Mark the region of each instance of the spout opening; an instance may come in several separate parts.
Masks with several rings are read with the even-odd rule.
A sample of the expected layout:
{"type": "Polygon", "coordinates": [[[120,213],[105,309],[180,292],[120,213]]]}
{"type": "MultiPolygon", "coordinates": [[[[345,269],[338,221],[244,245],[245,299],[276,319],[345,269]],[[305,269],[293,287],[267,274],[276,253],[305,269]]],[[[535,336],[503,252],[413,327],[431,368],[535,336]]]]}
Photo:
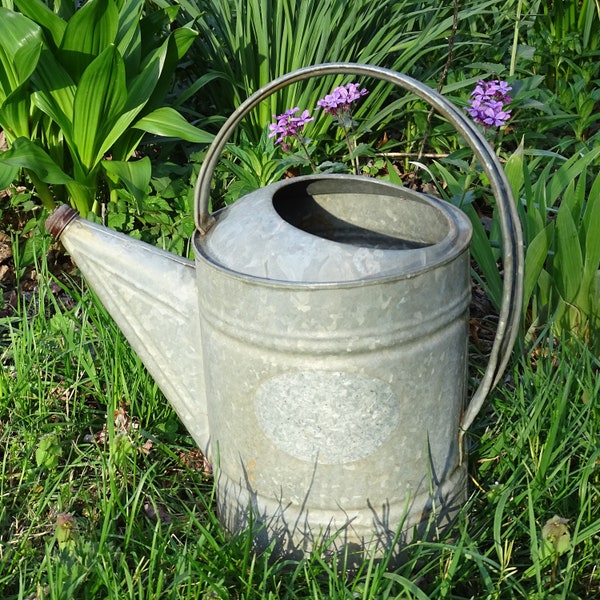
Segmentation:
{"type": "Polygon", "coordinates": [[[64,204],[54,210],[48,217],[45,224],[46,230],[55,238],[59,239],[65,229],[73,220],[79,216],[79,213],[68,205],[64,204]]]}

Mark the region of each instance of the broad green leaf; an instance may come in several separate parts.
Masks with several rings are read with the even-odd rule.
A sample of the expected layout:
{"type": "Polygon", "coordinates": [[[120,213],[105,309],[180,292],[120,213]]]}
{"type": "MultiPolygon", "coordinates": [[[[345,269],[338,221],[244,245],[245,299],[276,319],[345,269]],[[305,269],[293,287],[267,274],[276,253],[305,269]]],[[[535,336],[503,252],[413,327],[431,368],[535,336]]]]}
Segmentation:
{"type": "Polygon", "coordinates": [[[117,179],[122,182],[135,199],[139,208],[146,196],[151,177],[151,163],[149,157],[145,157],[137,161],[113,161],[105,160],[101,163],[106,172],[110,175],[113,180],[117,179]]]}
{"type": "Polygon", "coordinates": [[[151,56],[151,60],[145,60],[143,68],[133,81],[128,90],[127,100],[125,110],[128,111],[136,111],[135,114],[139,113],[139,109],[147,103],[154,91],[162,69],[167,46],[165,45],[151,56]]]}
{"type": "Polygon", "coordinates": [[[160,70],[160,62],[158,58],[143,69],[145,70],[136,77],[128,92],[126,103],[121,114],[115,122],[105,138],[99,152],[102,155],[112,149],[117,155],[117,159],[124,160],[129,157],[141,139],[142,135],[131,131],[131,125],[135,119],[144,108],[154,89],[160,70]]]}
{"type": "Polygon", "coordinates": [[[63,35],[67,25],[65,21],[55,14],[45,3],[40,0],[14,0],[15,4],[22,13],[41,26],[44,30],[48,32],[56,48],[60,45],[63,35]]]}
{"type": "Polygon", "coordinates": [[[585,232],[598,227],[598,221],[593,221],[591,218],[592,213],[590,210],[591,204],[597,202],[600,195],[600,173],[598,173],[590,188],[588,198],[588,204],[584,213],[582,221],[585,232]]]}
{"type": "Polygon", "coordinates": [[[3,190],[9,187],[12,182],[16,179],[20,167],[13,166],[8,164],[4,164],[1,159],[2,155],[0,153],[0,190],[3,190]]]}
{"type": "Polygon", "coordinates": [[[21,136],[30,137],[31,127],[35,126],[39,113],[32,111],[32,104],[29,80],[36,67],[42,47],[42,38],[41,29],[26,17],[20,14],[0,8],[0,127],[4,130],[9,143],[21,136]]]}
{"type": "Polygon", "coordinates": [[[0,105],[4,102],[7,97],[15,90],[17,77],[14,71],[14,62],[12,58],[7,52],[3,45],[0,44],[0,105]]]}
{"type": "Polygon", "coordinates": [[[39,115],[39,111],[32,110],[30,93],[26,88],[22,87],[17,91],[12,93],[9,98],[5,100],[3,104],[0,108],[0,127],[4,130],[6,138],[9,144],[15,139],[22,136],[30,138],[31,132],[31,127],[35,125],[39,115]]]}
{"type": "Polygon", "coordinates": [[[128,127],[126,131],[122,132],[117,141],[110,148],[110,154],[113,160],[120,160],[125,161],[130,159],[141,142],[145,134],[143,131],[128,127]]]}
{"type": "MultiPolygon", "coordinates": [[[[595,274],[589,291],[590,297],[590,303],[592,314],[599,322],[597,327],[600,327],[600,268],[595,274]]],[[[598,333],[600,336],[600,331],[598,333]]]]}
{"type": "Polygon", "coordinates": [[[0,163],[14,167],[24,168],[33,172],[41,180],[46,183],[57,184],[66,184],[72,182],[71,178],[59,168],[57,164],[50,158],[46,152],[29,139],[23,138],[17,138],[14,142],[10,149],[0,154],[0,163]]]}
{"type": "Polygon", "coordinates": [[[75,91],[76,86],[70,76],[58,61],[49,49],[44,48],[41,52],[38,67],[32,76],[32,80],[37,90],[33,95],[33,102],[38,108],[56,122],[68,142],[72,144],[73,118],[73,110],[75,91]]]}
{"type": "MultiPolygon", "coordinates": [[[[576,223],[579,225],[582,219],[585,203],[587,188],[587,170],[584,170],[578,179],[570,206],[571,212],[576,223]]],[[[583,243],[583,237],[582,239],[582,245],[583,243]]]]}
{"type": "Polygon", "coordinates": [[[545,203],[543,199],[545,196],[545,187],[544,182],[537,181],[534,185],[528,185],[527,180],[529,176],[530,172],[525,164],[526,186],[524,193],[526,200],[526,208],[521,215],[524,235],[525,245],[541,231],[545,228],[547,221],[547,212],[545,203]]]}
{"type": "Polygon", "coordinates": [[[105,154],[109,149],[114,149],[119,159],[123,160],[129,157],[139,142],[141,136],[129,132],[129,128],[137,116],[146,109],[146,105],[154,92],[161,73],[168,49],[168,42],[166,41],[146,59],[142,71],[136,76],[127,93],[127,99],[121,115],[116,121],[107,135],[99,153],[105,154]]]}
{"type": "Polygon", "coordinates": [[[38,62],[42,46],[42,36],[41,29],[32,21],[23,15],[7,9],[0,7],[0,63],[2,67],[0,71],[0,102],[28,80],[35,69],[38,62]]]}
{"type": "Polygon", "coordinates": [[[95,180],[90,184],[77,181],[73,181],[66,185],[71,202],[82,216],[88,219],[88,214],[93,211],[96,192],[95,180]]]}
{"type": "Polygon", "coordinates": [[[103,157],[102,149],[107,135],[120,115],[126,101],[125,67],[122,58],[113,44],[90,64],[83,74],[75,95],[73,129],[73,140],[79,156],[84,167],[91,171],[94,167],[103,157]]]}
{"type": "Polygon", "coordinates": [[[183,116],[174,109],[170,107],[163,107],[153,111],[134,123],[133,127],[156,135],[168,137],[173,137],[195,143],[210,143],[214,139],[213,135],[202,130],[188,123],[183,116]]]}
{"type": "Polygon", "coordinates": [[[577,293],[580,287],[583,273],[583,259],[577,229],[567,204],[565,202],[559,209],[556,220],[556,252],[553,265],[553,276],[560,294],[564,301],[570,303],[574,302],[577,293]]]}
{"type": "MultiPolygon", "coordinates": [[[[135,79],[129,89],[124,110],[107,135],[102,148],[102,152],[106,152],[113,147],[117,155],[124,160],[129,156],[139,141],[139,136],[134,133],[128,133],[128,129],[140,113],[148,113],[150,107],[162,104],[166,91],[171,83],[171,75],[161,83],[161,79],[166,69],[173,71],[179,59],[179,51],[187,50],[190,45],[177,47],[176,38],[191,43],[197,34],[185,28],[181,28],[175,31],[177,38],[172,35],[149,55],[144,62],[142,71],[135,79]],[[161,89],[156,91],[160,83],[161,89]]],[[[202,135],[199,130],[190,125],[181,117],[178,122],[167,116],[167,127],[170,120],[173,126],[181,126],[169,134],[160,134],[153,129],[159,125],[154,117],[148,124],[152,129],[146,129],[144,125],[138,129],[164,135],[175,135],[183,139],[197,141],[202,135]]],[[[204,134],[205,141],[208,134],[204,134]]]]}
{"type": "Polygon", "coordinates": [[[600,268],[600,234],[598,230],[600,221],[600,173],[596,178],[590,190],[582,221],[582,229],[585,235],[584,250],[585,257],[584,276],[586,282],[590,282],[594,276],[596,271],[600,268]]]}
{"type": "Polygon", "coordinates": [[[115,43],[118,29],[119,15],[114,0],[89,0],[77,11],[69,21],[63,37],[58,56],[73,79],[76,83],[94,59],[100,55],[111,45],[115,43]]]}
{"type": "Polygon", "coordinates": [[[141,50],[143,56],[149,55],[157,46],[157,40],[162,40],[164,36],[163,32],[169,28],[169,26],[175,19],[179,10],[179,5],[173,5],[161,8],[160,10],[149,12],[142,18],[140,25],[142,44],[141,50]]]}
{"type": "Polygon", "coordinates": [[[540,307],[549,304],[551,300],[552,292],[553,294],[552,278],[550,274],[546,269],[542,269],[538,278],[538,282],[537,282],[539,293],[535,295],[539,302],[540,307]]]}

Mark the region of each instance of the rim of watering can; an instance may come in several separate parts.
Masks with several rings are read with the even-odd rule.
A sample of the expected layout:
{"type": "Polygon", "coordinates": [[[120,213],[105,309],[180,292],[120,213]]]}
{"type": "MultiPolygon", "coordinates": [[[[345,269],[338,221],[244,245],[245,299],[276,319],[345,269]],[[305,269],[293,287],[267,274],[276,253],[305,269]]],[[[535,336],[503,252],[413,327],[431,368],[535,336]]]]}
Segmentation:
{"type": "Polygon", "coordinates": [[[450,101],[428,86],[404,74],[377,66],[355,63],[338,62],[308,66],[278,77],[249,96],[226,121],[209,147],[195,186],[194,207],[196,229],[204,236],[214,224],[214,218],[208,210],[212,177],[224,147],[243,118],[262,101],[284,87],[309,78],[334,74],[359,75],[387,81],[419,96],[446,118],[462,136],[481,164],[489,180],[492,191],[496,199],[499,219],[501,225],[504,273],[502,302],[496,334],[486,370],[463,415],[460,426],[459,437],[462,459],[462,439],[478,414],[488,393],[498,382],[506,367],[517,336],[523,298],[523,280],[524,258],[522,233],[518,214],[509,183],[496,154],[474,123],[450,101]]]}

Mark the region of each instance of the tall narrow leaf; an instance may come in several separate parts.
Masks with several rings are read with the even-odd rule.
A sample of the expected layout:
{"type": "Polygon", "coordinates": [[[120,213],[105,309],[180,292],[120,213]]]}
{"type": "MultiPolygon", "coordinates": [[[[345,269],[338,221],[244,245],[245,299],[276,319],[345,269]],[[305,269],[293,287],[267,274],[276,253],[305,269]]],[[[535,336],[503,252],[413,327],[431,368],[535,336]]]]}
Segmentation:
{"type": "Polygon", "coordinates": [[[66,22],[57,15],[41,0],[13,0],[19,10],[33,21],[39,24],[48,34],[48,41],[52,41],[54,47],[59,47],[67,25],[66,22]]]}
{"type": "Polygon", "coordinates": [[[463,208],[464,212],[469,216],[473,227],[473,234],[471,246],[471,252],[474,258],[482,272],[485,280],[481,282],[488,296],[495,307],[499,309],[502,299],[502,281],[499,274],[497,262],[492,249],[487,235],[479,217],[471,204],[463,208]]]}
{"type": "MultiPolygon", "coordinates": [[[[600,270],[600,234],[598,230],[600,226],[600,199],[598,195],[590,194],[586,208],[583,230],[585,234],[583,247],[585,253],[582,280],[582,286],[581,293],[589,295],[593,287],[595,278],[600,270]]],[[[600,310],[600,298],[596,298],[596,305],[600,310]]]]}
{"type": "Polygon", "coordinates": [[[557,248],[554,263],[554,274],[555,282],[563,300],[569,303],[573,302],[581,284],[583,265],[583,260],[577,228],[566,201],[559,209],[556,221],[557,248]]]}
{"type": "Polygon", "coordinates": [[[541,272],[547,259],[550,242],[553,230],[553,224],[550,224],[536,235],[530,242],[527,247],[525,258],[524,277],[524,290],[523,305],[525,309],[528,307],[529,302],[539,278],[541,272]]]}
{"type": "Polygon", "coordinates": [[[114,0],[89,0],[75,13],[68,23],[60,46],[59,57],[72,78],[77,81],[91,62],[97,57],[110,45],[115,43],[117,35],[119,19],[119,14],[114,0]]]}
{"type": "Polygon", "coordinates": [[[126,101],[125,67],[122,59],[115,46],[110,46],[91,63],[82,75],[75,96],[73,126],[74,133],[73,137],[76,150],[84,167],[90,170],[103,158],[101,152],[106,136],[120,115],[126,101]]]}
{"type": "Polygon", "coordinates": [[[553,205],[556,201],[561,193],[567,186],[571,182],[581,174],[600,154],[600,146],[586,153],[582,158],[578,152],[566,162],[560,168],[552,177],[548,186],[548,204],[553,205]]]}

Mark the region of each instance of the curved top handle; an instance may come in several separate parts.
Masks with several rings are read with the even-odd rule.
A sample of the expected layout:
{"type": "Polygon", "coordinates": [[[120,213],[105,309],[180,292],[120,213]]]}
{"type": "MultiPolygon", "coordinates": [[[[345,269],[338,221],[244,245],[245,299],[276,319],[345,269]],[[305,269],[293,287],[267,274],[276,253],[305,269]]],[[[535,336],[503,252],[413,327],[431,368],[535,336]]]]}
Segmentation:
{"type": "Polygon", "coordinates": [[[523,279],[524,259],[522,235],[518,214],[509,184],[497,156],[481,132],[465,114],[440,94],[424,84],[406,75],[376,66],[351,63],[327,63],[302,68],[277,78],[251,95],[226,121],[209,148],[195,187],[195,220],[198,231],[202,234],[206,234],[215,221],[208,211],[211,181],[212,176],[221,153],[236,127],[249,112],[264,99],[286,86],[308,78],[333,74],[344,74],[359,75],[387,81],[411,92],[425,100],[450,122],[466,141],[481,164],[489,180],[492,191],[496,199],[502,233],[504,277],[502,303],[496,335],[486,370],[462,418],[459,439],[461,450],[463,436],[474,420],[481,408],[489,391],[497,384],[505,369],[517,335],[523,298],[523,279]]]}

